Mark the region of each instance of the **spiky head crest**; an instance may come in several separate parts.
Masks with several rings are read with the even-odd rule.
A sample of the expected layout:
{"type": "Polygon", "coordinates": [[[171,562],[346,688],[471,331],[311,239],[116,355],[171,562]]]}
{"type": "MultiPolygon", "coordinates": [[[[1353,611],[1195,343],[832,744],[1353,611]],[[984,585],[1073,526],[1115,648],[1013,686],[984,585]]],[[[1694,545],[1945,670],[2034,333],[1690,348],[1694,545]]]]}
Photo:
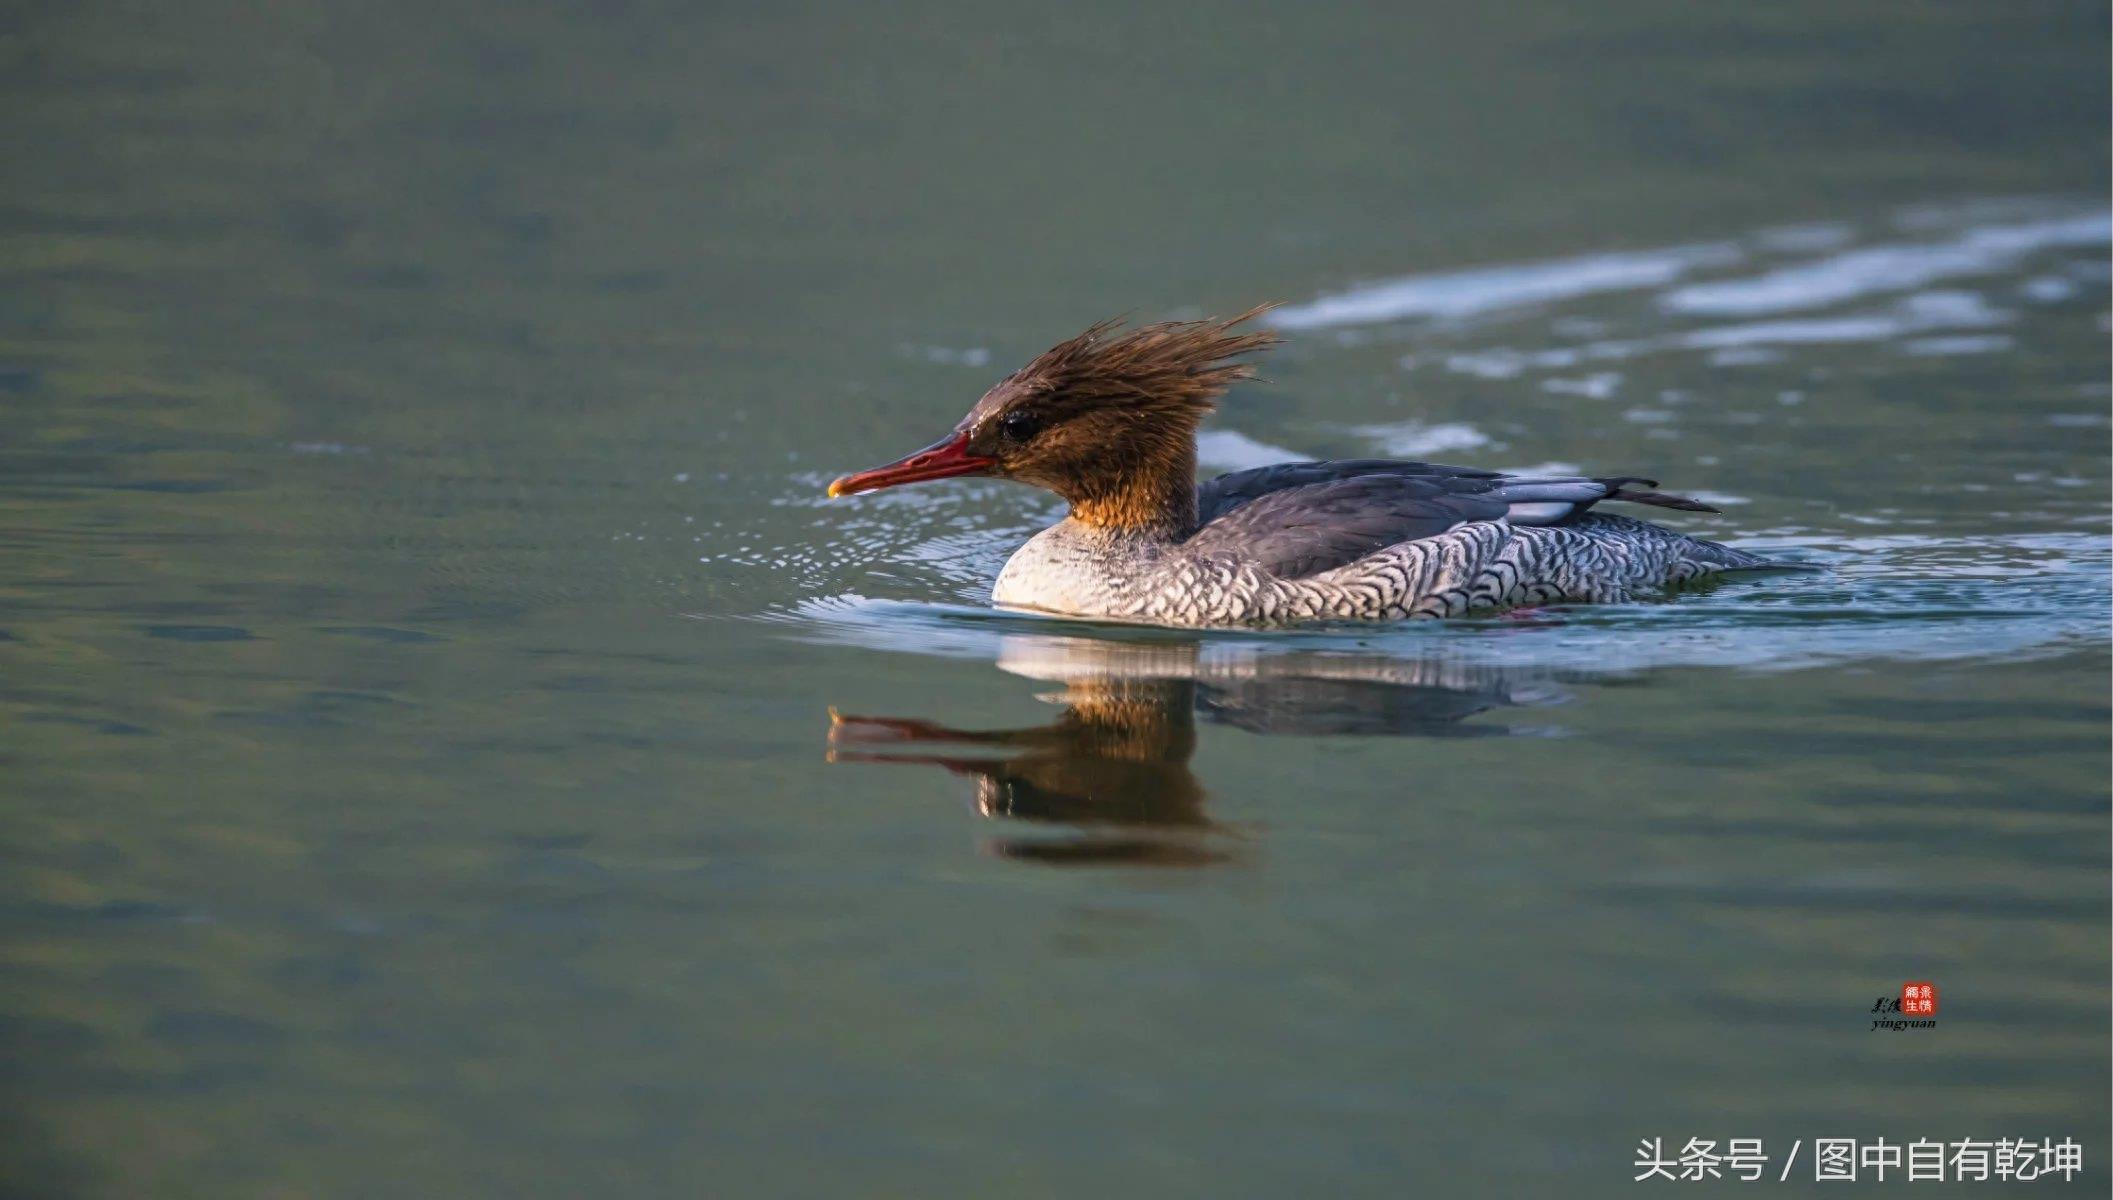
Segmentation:
{"type": "Polygon", "coordinates": [[[1252,364],[1230,361],[1241,355],[1268,349],[1280,341],[1275,333],[1261,329],[1235,333],[1234,328],[1275,307],[1265,303],[1228,318],[1161,322],[1125,329],[1121,317],[1103,320],[1047,350],[988,391],[970,415],[970,422],[1016,404],[1035,403],[1062,410],[1080,411],[1097,408],[1152,410],[1198,422],[1233,383],[1254,377],[1252,364]]]}

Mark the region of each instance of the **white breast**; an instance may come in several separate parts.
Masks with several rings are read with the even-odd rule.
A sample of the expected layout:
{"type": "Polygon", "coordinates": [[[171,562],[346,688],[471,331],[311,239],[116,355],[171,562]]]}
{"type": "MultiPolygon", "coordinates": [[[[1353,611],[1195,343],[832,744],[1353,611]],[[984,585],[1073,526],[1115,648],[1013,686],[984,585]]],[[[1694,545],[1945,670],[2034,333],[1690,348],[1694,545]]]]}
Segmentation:
{"type": "Polygon", "coordinates": [[[1083,615],[1118,615],[1123,604],[1138,599],[1140,576],[1156,557],[1138,542],[1101,535],[1067,520],[1034,536],[1011,555],[994,584],[992,598],[995,604],[1083,615]]]}

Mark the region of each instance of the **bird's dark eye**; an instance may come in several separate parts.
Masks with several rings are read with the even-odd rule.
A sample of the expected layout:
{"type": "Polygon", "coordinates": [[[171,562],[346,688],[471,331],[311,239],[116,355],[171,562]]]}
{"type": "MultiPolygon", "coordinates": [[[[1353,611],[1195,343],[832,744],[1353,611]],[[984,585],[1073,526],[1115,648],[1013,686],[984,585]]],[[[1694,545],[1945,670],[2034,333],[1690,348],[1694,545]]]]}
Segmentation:
{"type": "Polygon", "coordinates": [[[1041,420],[1030,412],[1012,412],[1000,419],[1000,430],[1004,437],[1013,442],[1026,442],[1041,430],[1041,420]]]}

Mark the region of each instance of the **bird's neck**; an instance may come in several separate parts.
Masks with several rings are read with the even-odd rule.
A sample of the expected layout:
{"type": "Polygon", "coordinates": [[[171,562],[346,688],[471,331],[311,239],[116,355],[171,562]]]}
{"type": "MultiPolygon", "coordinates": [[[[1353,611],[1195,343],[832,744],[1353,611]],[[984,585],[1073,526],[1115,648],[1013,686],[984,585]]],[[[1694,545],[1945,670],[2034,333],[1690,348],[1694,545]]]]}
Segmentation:
{"type": "Polygon", "coordinates": [[[1103,481],[1083,480],[1064,495],[1071,505],[1071,519],[1096,531],[1173,541],[1186,537],[1196,527],[1196,455],[1192,439],[1184,439],[1184,444],[1157,455],[1103,481]]]}

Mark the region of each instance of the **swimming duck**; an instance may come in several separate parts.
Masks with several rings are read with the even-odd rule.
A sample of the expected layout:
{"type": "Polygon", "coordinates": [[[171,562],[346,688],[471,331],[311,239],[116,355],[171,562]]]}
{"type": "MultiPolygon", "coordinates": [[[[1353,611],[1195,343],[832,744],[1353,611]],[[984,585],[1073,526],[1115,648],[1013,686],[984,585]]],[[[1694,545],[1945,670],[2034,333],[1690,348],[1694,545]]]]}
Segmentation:
{"type": "Polygon", "coordinates": [[[1790,566],[1594,507],[1609,500],[1693,512],[1716,512],[1708,504],[1658,491],[1644,478],[1529,475],[1411,461],[1368,459],[1284,463],[1196,481],[1196,429],[1230,385],[1254,374],[1240,357],[1275,345],[1273,333],[1239,327],[1267,310],[1264,305],[1230,318],[1164,322],[1131,328],[1106,320],[1049,349],[987,391],[947,437],[891,464],[838,478],[828,486],[832,497],[957,476],[998,476],[1046,488],[1069,503],[1069,515],[1020,546],[997,577],[991,599],[1002,607],[1181,627],[1274,627],[1314,621],[1437,618],[1553,602],[1609,603],[1641,598],[1716,572],[1790,566]]]}

